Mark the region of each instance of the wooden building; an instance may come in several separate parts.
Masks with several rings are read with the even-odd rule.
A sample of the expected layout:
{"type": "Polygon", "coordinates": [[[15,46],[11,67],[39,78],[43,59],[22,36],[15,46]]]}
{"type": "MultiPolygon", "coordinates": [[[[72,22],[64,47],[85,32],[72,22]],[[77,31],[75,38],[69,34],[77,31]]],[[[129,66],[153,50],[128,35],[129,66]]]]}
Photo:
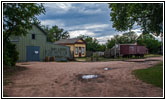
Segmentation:
{"type": "Polygon", "coordinates": [[[71,54],[75,57],[85,57],[86,55],[86,44],[84,40],[80,38],[73,38],[71,39],[63,39],[55,42],[55,44],[69,46],[70,48],[71,54]]]}
{"type": "Polygon", "coordinates": [[[10,41],[14,44],[16,44],[16,49],[19,53],[19,61],[44,61],[46,57],[55,57],[56,61],[63,60],[65,60],[70,57],[70,48],[68,46],[56,45],[52,43],[48,42],[47,41],[47,33],[41,28],[38,25],[34,24],[31,30],[28,31],[28,35],[27,33],[26,36],[12,36],[10,37],[10,41]]]}

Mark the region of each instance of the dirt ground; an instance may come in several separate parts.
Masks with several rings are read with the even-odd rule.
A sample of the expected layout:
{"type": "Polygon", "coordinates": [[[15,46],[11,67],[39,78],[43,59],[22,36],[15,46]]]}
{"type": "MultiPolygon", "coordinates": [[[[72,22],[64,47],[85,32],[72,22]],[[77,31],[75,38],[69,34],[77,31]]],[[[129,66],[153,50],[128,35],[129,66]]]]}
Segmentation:
{"type": "Polygon", "coordinates": [[[162,60],[162,57],[152,57],[154,58],[140,59],[135,59],[128,61],[120,61],[98,62],[29,62],[17,63],[18,66],[23,66],[29,68],[26,70],[18,73],[14,76],[12,76],[12,83],[6,86],[4,86],[4,90],[7,95],[11,97],[162,97],[163,95],[163,91],[161,88],[153,86],[153,85],[145,83],[140,80],[136,79],[134,75],[131,74],[132,70],[138,69],[147,68],[157,63],[162,60]],[[89,80],[81,80],[79,76],[83,74],[98,74],[103,76],[98,78],[89,80]],[[112,70],[104,70],[105,67],[112,68],[112,70]]]}

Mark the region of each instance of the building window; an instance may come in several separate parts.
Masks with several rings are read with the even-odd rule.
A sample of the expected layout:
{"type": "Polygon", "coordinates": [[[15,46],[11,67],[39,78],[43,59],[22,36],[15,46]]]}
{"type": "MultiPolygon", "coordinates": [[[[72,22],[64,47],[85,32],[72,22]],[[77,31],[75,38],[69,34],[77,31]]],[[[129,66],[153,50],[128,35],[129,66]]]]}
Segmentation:
{"type": "Polygon", "coordinates": [[[84,47],[82,47],[82,55],[84,55],[84,47]]]}
{"type": "Polygon", "coordinates": [[[32,34],[32,39],[35,39],[35,34],[32,34]]]}
{"type": "Polygon", "coordinates": [[[78,47],[76,47],[75,50],[75,54],[78,55],[78,47]]]}

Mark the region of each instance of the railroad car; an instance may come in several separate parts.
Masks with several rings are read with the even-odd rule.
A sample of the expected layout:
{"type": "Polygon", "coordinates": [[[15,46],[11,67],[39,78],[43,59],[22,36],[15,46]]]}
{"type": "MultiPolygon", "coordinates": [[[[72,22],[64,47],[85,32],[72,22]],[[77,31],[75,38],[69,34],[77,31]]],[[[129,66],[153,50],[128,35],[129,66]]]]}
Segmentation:
{"type": "Polygon", "coordinates": [[[121,56],[124,57],[130,57],[134,56],[139,57],[144,57],[144,54],[148,53],[148,49],[144,46],[140,46],[135,44],[116,44],[112,49],[111,47],[110,53],[111,57],[121,56]]]}

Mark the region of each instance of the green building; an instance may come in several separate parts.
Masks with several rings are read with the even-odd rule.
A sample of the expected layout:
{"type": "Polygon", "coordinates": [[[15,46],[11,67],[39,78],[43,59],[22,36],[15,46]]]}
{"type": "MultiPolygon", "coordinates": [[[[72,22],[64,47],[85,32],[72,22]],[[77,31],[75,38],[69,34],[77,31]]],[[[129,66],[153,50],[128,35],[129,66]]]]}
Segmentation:
{"type": "Polygon", "coordinates": [[[56,61],[66,60],[66,59],[70,57],[70,47],[66,46],[58,45],[53,44],[49,42],[47,42],[47,33],[41,28],[38,25],[34,24],[31,30],[29,30],[27,35],[25,36],[11,36],[10,39],[13,44],[16,44],[16,48],[19,53],[19,60],[17,61],[44,61],[46,57],[55,57],[56,61]]]}

